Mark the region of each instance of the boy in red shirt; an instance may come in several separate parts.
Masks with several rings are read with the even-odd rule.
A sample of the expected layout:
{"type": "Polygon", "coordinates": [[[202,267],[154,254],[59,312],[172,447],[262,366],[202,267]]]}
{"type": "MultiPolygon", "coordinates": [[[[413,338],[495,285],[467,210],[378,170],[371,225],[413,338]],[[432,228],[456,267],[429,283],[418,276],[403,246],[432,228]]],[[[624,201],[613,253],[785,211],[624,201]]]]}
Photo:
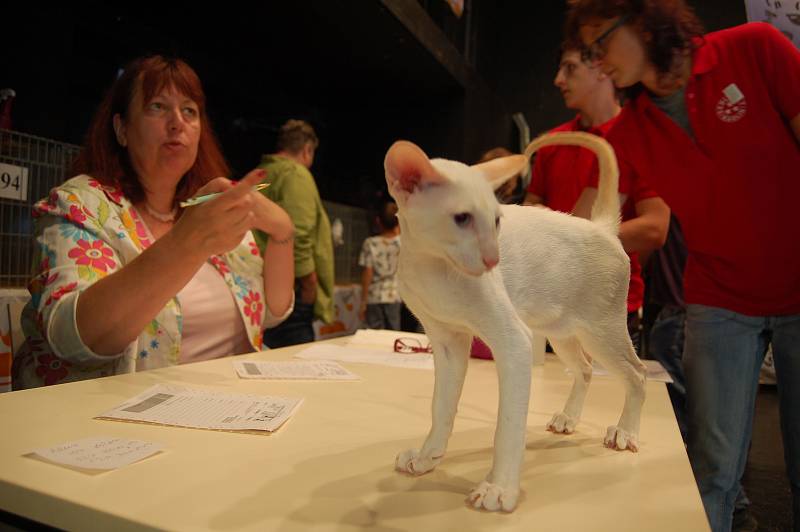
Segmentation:
{"type": "MultiPolygon", "coordinates": [[[[536,157],[525,203],[532,205],[542,204],[552,209],[588,217],[596,192],[598,171],[596,158],[592,152],[577,146],[549,146],[541,149],[536,157]]],[[[580,112],[574,119],[553,129],[552,131],[584,131],[605,137],[612,128],[620,112],[620,106],[611,80],[594,63],[583,61],[578,47],[565,44],[554,83],[561,91],[566,107],[580,112]]],[[[639,318],[638,313],[643,301],[644,287],[638,253],[658,248],[665,242],[669,221],[669,209],[656,194],[637,183],[620,179],[620,192],[628,199],[623,201],[623,222],[620,227],[620,238],[631,259],[631,275],[628,298],[628,317],[629,331],[635,347],[640,350],[639,318]]]]}

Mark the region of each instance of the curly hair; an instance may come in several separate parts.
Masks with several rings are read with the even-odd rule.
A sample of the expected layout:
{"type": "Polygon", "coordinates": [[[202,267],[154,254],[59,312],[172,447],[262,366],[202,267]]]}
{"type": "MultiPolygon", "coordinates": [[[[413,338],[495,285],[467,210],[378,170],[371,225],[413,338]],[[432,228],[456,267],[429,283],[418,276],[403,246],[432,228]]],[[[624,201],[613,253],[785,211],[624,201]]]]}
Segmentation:
{"type": "Polygon", "coordinates": [[[579,29],[592,19],[610,19],[626,15],[630,17],[629,25],[638,26],[640,32],[652,36],[649,40],[643,42],[647,58],[664,80],[676,76],[683,66],[685,57],[699,46],[698,38],[702,38],[705,29],[694,11],[684,0],[577,0],[570,3],[565,26],[565,41],[571,43],[580,42],[579,29]]]}
{"type": "Polygon", "coordinates": [[[228,176],[230,171],[218,142],[211,128],[206,110],[206,99],[199,78],[193,69],[182,60],[157,55],[135,59],[126,66],[122,74],[113,84],[98,107],[92,120],[81,151],[73,166],[73,171],[78,174],[89,174],[104,185],[119,186],[127,198],[135,203],[144,199],[144,191],[138,177],[132,167],[127,149],[118,143],[113,126],[113,115],[118,114],[124,119],[127,115],[136,91],[142,91],[142,102],[147,102],[165,88],[172,87],[194,101],[199,107],[201,129],[197,157],[194,163],[178,184],[175,196],[176,203],[192,196],[203,185],[215,176],[228,176]]]}

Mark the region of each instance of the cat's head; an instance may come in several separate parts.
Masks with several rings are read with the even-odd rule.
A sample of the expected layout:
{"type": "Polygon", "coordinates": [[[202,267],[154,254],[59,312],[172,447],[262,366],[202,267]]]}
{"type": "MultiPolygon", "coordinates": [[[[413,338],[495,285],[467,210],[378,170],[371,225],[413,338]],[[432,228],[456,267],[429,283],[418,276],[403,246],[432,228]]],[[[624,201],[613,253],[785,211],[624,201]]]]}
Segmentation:
{"type": "Polygon", "coordinates": [[[388,151],[384,163],[389,194],[397,201],[404,246],[412,246],[446,260],[457,269],[469,275],[479,275],[493,268],[499,260],[497,239],[501,212],[493,191],[524,168],[528,159],[522,155],[506,157],[471,166],[459,162],[441,159],[430,160],[419,147],[409,141],[396,141],[388,151]]]}

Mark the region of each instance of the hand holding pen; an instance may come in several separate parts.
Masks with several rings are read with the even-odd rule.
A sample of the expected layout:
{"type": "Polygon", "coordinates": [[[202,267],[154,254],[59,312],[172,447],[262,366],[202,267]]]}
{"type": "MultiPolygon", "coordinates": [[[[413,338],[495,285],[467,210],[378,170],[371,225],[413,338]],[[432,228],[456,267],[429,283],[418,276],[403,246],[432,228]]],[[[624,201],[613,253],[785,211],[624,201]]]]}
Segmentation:
{"type": "Polygon", "coordinates": [[[189,208],[185,208],[178,222],[173,229],[180,245],[184,248],[186,253],[201,255],[205,258],[230,251],[238,245],[250,229],[258,229],[278,238],[290,238],[293,228],[291,221],[285,211],[260,193],[252,191],[266,176],[266,171],[258,169],[248,173],[238,184],[224,177],[215,178],[198,190],[194,204],[189,208]],[[202,201],[196,201],[207,196],[211,197],[202,201]]]}
{"type": "MultiPolygon", "coordinates": [[[[208,201],[222,194],[222,192],[216,192],[212,193],[193,197],[187,200],[180,202],[180,207],[187,207],[200,204],[208,201]]],[[[253,192],[257,192],[266,188],[271,184],[268,183],[262,183],[252,187],[253,192]]]]}

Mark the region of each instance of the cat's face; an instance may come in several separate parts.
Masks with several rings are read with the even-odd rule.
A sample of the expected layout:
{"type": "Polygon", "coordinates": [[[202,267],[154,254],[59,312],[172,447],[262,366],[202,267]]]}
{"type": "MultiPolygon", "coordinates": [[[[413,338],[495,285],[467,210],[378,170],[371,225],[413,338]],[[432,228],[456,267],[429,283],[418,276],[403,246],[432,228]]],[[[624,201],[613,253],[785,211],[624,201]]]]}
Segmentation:
{"type": "Polygon", "coordinates": [[[477,276],[493,268],[499,260],[497,239],[501,214],[493,189],[521,170],[528,160],[523,156],[513,156],[470,167],[462,163],[440,159],[429,160],[421,149],[409,142],[399,141],[390,148],[385,161],[387,182],[390,193],[397,201],[404,246],[416,246],[442,258],[463,273],[477,276]]]}

